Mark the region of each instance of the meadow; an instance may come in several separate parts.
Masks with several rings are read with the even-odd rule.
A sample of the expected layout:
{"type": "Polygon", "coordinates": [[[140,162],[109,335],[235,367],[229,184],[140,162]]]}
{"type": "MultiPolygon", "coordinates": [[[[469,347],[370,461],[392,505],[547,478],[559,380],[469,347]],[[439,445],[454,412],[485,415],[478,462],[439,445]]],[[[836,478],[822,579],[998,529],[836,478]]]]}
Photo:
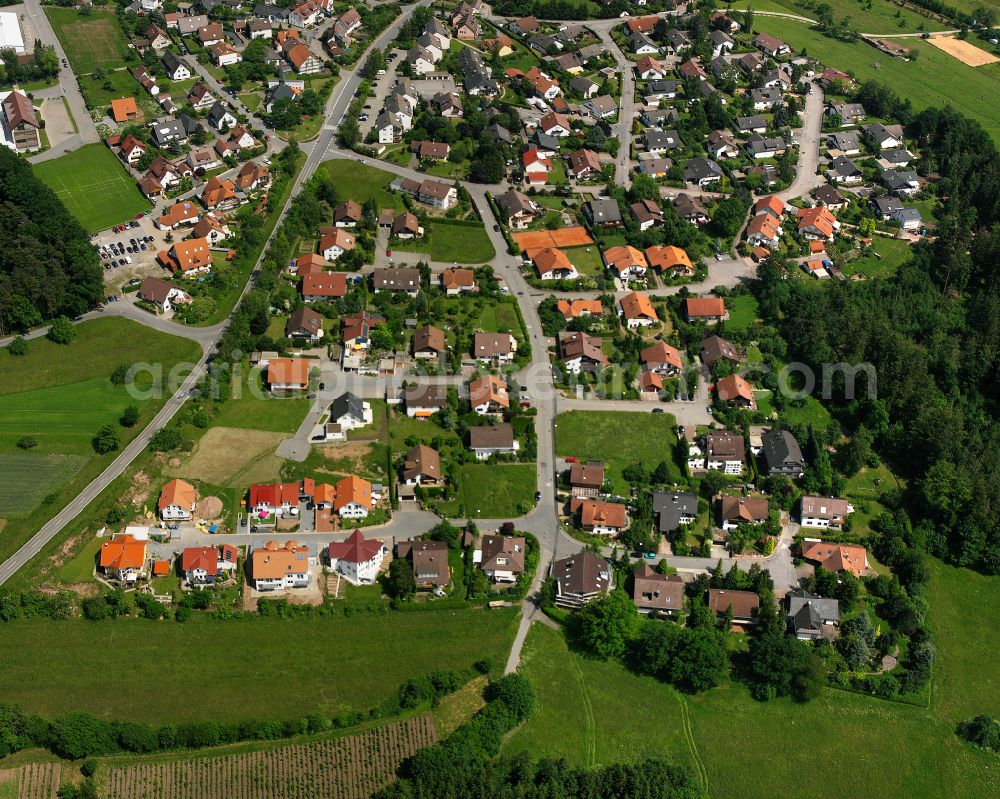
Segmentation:
{"type": "Polygon", "coordinates": [[[651,471],[663,460],[670,466],[669,482],[681,482],[682,474],[676,460],[674,449],[676,438],[675,419],[671,414],[627,413],[608,411],[570,411],[558,415],[556,423],[556,454],[560,457],[574,456],[582,462],[592,460],[605,462],[607,478],[611,480],[614,491],[621,495],[628,495],[628,484],[622,475],[623,470],[634,463],[641,463],[651,471]]]}
{"type": "Polygon", "coordinates": [[[106,718],[118,718],[122,706],[142,708],[142,719],[154,724],[210,719],[290,719],[315,711],[332,714],[350,710],[366,711],[386,698],[406,679],[438,669],[464,668],[483,658],[506,658],[518,622],[519,610],[484,611],[423,609],[404,612],[298,619],[217,620],[198,614],[187,624],[130,619],[106,622],[25,620],[3,625],[4,645],[0,651],[0,695],[31,712],[51,717],[70,709],[85,710],[106,718]],[[220,686],[238,686],[238,693],[220,690],[220,686]]]}
{"type": "Polygon", "coordinates": [[[333,180],[342,199],[352,199],[362,205],[372,198],[380,209],[387,208],[400,212],[405,210],[401,195],[388,189],[394,177],[391,173],[348,159],[338,158],[323,162],[320,168],[325,169],[333,180]]]}
{"type": "Polygon", "coordinates": [[[758,319],[758,304],[756,298],[748,294],[729,297],[724,300],[730,317],[725,323],[726,330],[745,331],[758,319]]]}
{"type": "Polygon", "coordinates": [[[115,156],[104,144],[96,143],[84,146],[65,156],[33,165],[37,176],[52,189],[88,232],[97,232],[132,218],[138,213],[147,211],[151,206],[140,192],[136,184],[115,156]]]}
{"type": "MultiPolygon", "coordinates": [[[[0,516],[17,516],[31,512],[52,492],[68,479],[85,463],[86,459],[79,456],[51,454],[38,454],[14,452],[1,452],[0,457],[0,516]]],[[[0,426],[5,422],[0,417],[0,426]]]]}
{"type": "Polygon", "coordinates": [[[46,6],[44,10],[76,74],[88,74],[99,66],[119,66],[128,52],[128,43],[113,14],[93,11],[84,17],[74,9],[46,6]]]}
{"type": "Polygon", "coordinates": [[[458,501],[465,506],[466,512],[471,518],[500,518],[520,515],[531,509],[536,488],[536,469],[534,464],[467,464],[462,467],[461,471],[458,501]]]}
{"type": "Polygon", "coordinates": [[[845,264],[842,269],[843,273],[848,276],[860,274],[870,279],[894,274],[900,266],[908,260],[910,255],[910,246],[906,241],[881,237],[876,237],[872,244],[873,253],[856,259],[845,264]]]}
{"type": "Polygon", "coordinates": [[[469,264],[481,264],[492,260],[497,254],[482,224],[477,222],[457,221],[442,219],[433,219],[427,223],[424,238],[397,242],[392,245],[392,249],[402,252],[412,252],[427,253],[432,261],[444,263],[469,264]]]}
{"type": "Polygon", "coordinates": [[[754,22],[755,30],[770,33],[786,41],[798,52],[804,51],[824,64],[853,74],[858,81],[876,80],[890,86],[902,97],[910,100],[915,110],[949,105],[970,118],[977,120],[995,140],[1000,141],[1000,105],[990,101],[1000,90],[1000,72],[969,67],[925,42],[915,39],[906,40],[918,55],[917,60],[906,62],[884,55],[863,42],[847,43],[827,37],[804,23],[782,18],[757,16],[754,22]]]}
{"type": "MultiPolygon", "coordinates": [[[[753,8],[755,12],[771,12],[793,14],[812,19],[817,19],[816,7],[825,2],[830,8],[833,18],[839,21],[846,16],[851,18],[850,28],[868,33],[889,34],[915,32],[922,29],[935,30],[943,26],[928,17],[909,9],[899,7],[885,0],[873,0],[869,2],[862,0],[748,0],[740,0],[730,6],[735,9],[753,8]]],[[[754,29],[760,29],[764,16],[757,14],[754,21],[754,29]]]]}

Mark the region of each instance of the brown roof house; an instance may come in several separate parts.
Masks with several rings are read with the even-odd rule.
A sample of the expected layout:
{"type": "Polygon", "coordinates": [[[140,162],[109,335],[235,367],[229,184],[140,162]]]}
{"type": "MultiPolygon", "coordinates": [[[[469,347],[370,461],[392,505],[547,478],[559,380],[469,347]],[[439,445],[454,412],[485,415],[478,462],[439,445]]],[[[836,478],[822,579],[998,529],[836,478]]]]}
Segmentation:
{"type": "Polygon", "coordinates": [[[602,339],[597,336],[591,336],[581,331],[573,332],[561,331],[558,338],[559,355],[567,372],[577,374],[586,371],[595,373],[608,364],[602,349],[602,339]]]}
{"type": "Polygon", "coordinates": [[[402,471],[402,479],[405,484],[410,485],[439,486],[445,483],[441,473],[440,456],[436,450],[423,444],[419,444],[407,452],[404,459],[402,471]]]}
{"type": "Polygon", "coordinates": [[[721,619],[731,608],[733,625],[756,624],[758,620],[759,606],[759,597],[755,592],[723,589],[708,589],[708,607],[721,619]]]}
{"type": "Polygon", "coordinates": [[[446,542],[421,539],[410,541],[402,541],[397,544],[397,556],[411,562],[415,582],[418,590],[431,590],[440,591],[451,583],[451,572],[448,560],[448,547],[446,542]]]}
{"type": "Polygon", "coordinates": [[[423,384],[408,387],[404,389],[401,395],[401,399],[408,416],[412,418],[429,418],[436,412],[440,411],[448,406],[447,393],[447,387],[443,385],[432,385],[423,384]]]}
{"type": "Polygon", "coordinates": [[[478,360],[489,361],[507,362],[512,361],[517,350],[517,341],[510,333],[495,333],[477,332],[474,336],[473,356],[478,360]]]}
{"type": "Polygon", "coordinates": [[[477,426],[469,428],[469,436],[470,440],[469,449],[474,452],[477,460],[486,460],[497,454],[515,454],[519,448],[519,442],[515,440],[512,427],[509,423],[503,423],[486,426],[477,426]]]}
{"type": "Polygon", "coordinates": [[[526,542],[524,537],[490,534],[481,536],[479,548],[474,554],[474,559],[489,579],[498,583],[514,583],[525,570],[525,562],[526,542]]]}
{"type": "Polygon", "coordinates": [[[421,274],[419,269],[413,268],[381,268],[373,270],[372,277],[373,288],[376,293],[381,291],[398,292],[404,292],[411,296],[416,296],[421,289],[421,274]]]}
{"type": "Polygon", "coordinates": [[[390,230],[392,238],[393,237],[405,240],[423,236],[424,232],[424,228],[420,225],[419,220],[412,212],[404,212],[394,218],[390,230]]]}
{"type": "Polygon", "coordinates": [[[634,576],[633,600],[639,612],[648,614],[657,612],[673,615],[683,609],[684,587],[682,579],[677,575],[662,575],[644,562],[634,576]]]}
{"type": "Polygon", "coordinates": [[[710,368],[716,363],[721,361],[736,364],[742,363],[744,359],[741,353],[731,342],[716,335],[712,335],[703,340],[701,344],[701,358],[704,364],[710,368]]]}
{"type": "Polygon", "coordinates": [[[470,382],[469,387],[470,406],[480,416],[494,415],[501,416],[509,409],[510,403],[507,384],[502,378],[487,374],[470,382]]]}
{"type": "Polygon", "coordinates": [[[845,499],[807,495],[801,498],[801,525],[807,527],[841,529],[847,517],[855,508],[845,499]]]}
{"type": "Polygon", "coordinates": [[[41,146],[39,131],[41,127],[31,100],[20,90],[14,88],[2,102],[2,108],[4,119],[4,125],[17,152],[28,152],[38,150],[41,146]]]}
{"type": "Polygon", "coordinates": [[[576,610],[593,599],[608,593],[613,588],[613,577],[608,561],[585,550],[576,554],[552,563],[550,573],[555,582],[556,590],[555,605],[576,610]]]}
{"type": "Polygon", "coordinates": [[[760,524],[767,520],[769,511],[768,501],[762,497],[750,497],[726,495],[719,497],[720,525],[724,531],[731,531],[735,529],[741,524],[760,524]]]}
{"type": "Polygon", "coordinates": [[[866,549],[860,545],[842,544],[806,539],[802,544],[802,552],[803,558],[821,566],[828,571],[834,572],[847,571],[858,577],[869,568],[866,549]]]}
{"type": "Polygon", "coordinates": [[[414,333],[412,345],[414,357],[420,359],[432,359],[440,357],[446,351],[446,339],[444,331],[431,325],[426,325],[417,329],[414,333]]]}
{"type": "Polygon", "coordinates": [[[451,296],[476,291],[475,275],[474,271],[470,269],[452,267],[441,272],[441,285],[446,294],[451,296]]]}
{"type": "Polygon", "coordinates": [[[314,310],[306,306],[301,306],[291,313],[287,321],[285,330],[286,336],[293,338],[304,338],[314,342],[322,338],[324,334],[323,325],[323,318],[314,310]]]}
{"type": "Polygon", "coordinates": [[[605,480],[605,469],[602,463],[591,463],[585,464],[573,463],[569,471],[569,480],[571,491],[571,496],[582,498],[591,498],[599,496],[605,480]]]}

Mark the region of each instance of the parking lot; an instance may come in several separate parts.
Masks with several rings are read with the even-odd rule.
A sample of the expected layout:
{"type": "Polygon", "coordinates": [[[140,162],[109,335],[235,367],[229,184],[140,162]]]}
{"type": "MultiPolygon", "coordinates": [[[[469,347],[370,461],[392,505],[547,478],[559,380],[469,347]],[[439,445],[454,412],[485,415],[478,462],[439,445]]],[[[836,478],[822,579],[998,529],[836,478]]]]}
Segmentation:
{"type": "MultiPolygon", "coordinates": [[[[110,294],[119,293],[124,285],[134,278],[142,278],[150,275],[163,276],[164,270],[155,262],[156,252],[169,247],[165,239],[167,232],[158,230],[153,222],[154,216],[144,216],[138,220],[132,220],[138,224],[123,231],[107,230],[95,236],[93,242],[101,254],[101,262],[104,269],[106,291],[110,294]],[[131,247],[133,238],[139,246],[137,252],[128,252],[127,248],[131,247]],[[109,249],[113,244],[116,248],[114,252],[109,249]],[[144,242],[146,250],[140,249],[144,242]],[[131,263],[127,263],[127,259],[131,259],[131,263]]],[[[174,231],[173,238],[178,241],[183,236],[183,232],[174,231]]],[[[154,208],[153,213],[157,215],[161,212],[154,208]]]]}

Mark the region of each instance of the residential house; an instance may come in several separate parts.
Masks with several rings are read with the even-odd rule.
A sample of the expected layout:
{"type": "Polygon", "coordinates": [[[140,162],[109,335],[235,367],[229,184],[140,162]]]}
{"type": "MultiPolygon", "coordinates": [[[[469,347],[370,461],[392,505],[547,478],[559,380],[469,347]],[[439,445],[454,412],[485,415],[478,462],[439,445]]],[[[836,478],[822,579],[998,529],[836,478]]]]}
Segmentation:
{"type": "Polygon", "coordinates": [[[735,139],[727,130],[717,130],[710,133],[707,138],[707,147],[712,158],[721,159],[731,159],[739,156],[739,149],[735,139]]]}
{"type": "MultiPolygon", "coordinates": [[[[115,122],[119,124],[140,120],[142,117],[142,113],[139,109],[134,97],[124,97],[111,100],[111,115],[115,122]]],[[[17,98],[22,95],[18,92],[12,92],[7,99],[15,98],[15,101],[23,105],[23,102],[17,98]]]]}
{"type": "Polygon", "coordinates": [[[743,378],[736,374],[732,374],[718,380],[715,385],[716,395],[720,401],[733,406],[751,408],[755,407],[755,399],[751,385],[743,378]]]}
{"type": "Polygon", "coordinates": [[[447,296],[455,296],[470,293],[476,291],[475,273],[472,269],[454,267],[443,270],[440,274],[441,287],[447,296]]]}
{"type": "Polygon", "coordinates": [[[663,218],[662,211],[659,206],[651,200],[644,198],[638,202],[630,205],[630,210],[633,216],[636,220],[641,231],[647,230],[655,225],[662,224],[663,218]]]}
{"type": "Polygon", "coordinates": [[[332,227],[320,228],[320,237],[318,247],[318,251],[326,261],[335,261],[346,253],[352,251],[356,245],[356,237],[342,228],[332,227]]]}
{"type": "Polygon", "coordinates": [[[759,611],[759,596],[751,591],[746,591],[714,588],[708,590],[707,602],[709,609],[713,611],[719,620],[730,614],[735,626],[753,625],[757,623],[759,611]]]}
{"type": "Polygon", "coordinates": [[[539,21],[533,16],[527,16],[513,21],[509,23],[509,27],[516,33],[522,36],[533,34],[539,29],[539,21]]]}
{"type": "Polygon", "coordinates": [[[265,381],[270,391],[306,391],[309,387],[309,374],[311,361],[301,358],[274,358],[269,361],[265,381]]]}
{"type": "Polygon", "coordinates": [[[474,554],[474,560],[490,580],[496,583],[513,583],[524,573],[525,567],[526,539],[520,536],[486,534],[481,537],[478,549],[474,554]]]}
{"type": "Polygon", "coordinates": [[[315,74],[321,72],[324,68],[323,60],[312,52],[306,44],[298,40],[286,40],[285,44],[294,43],[289,46],[283,48],[285,57],[288,62],[299,75],[315,74]]]}
{"type": "Polygon", "coordinates": [[[212,265],[212,257],[207,240],[197,238],[173,243],[169,250],[158,253],[157,257],[161,264],[176,274],[186,277],[211,271],[212,265]]]}
{"type": "Polygon", "coordinates": [[[570,487],[571,496],[575,498],[595,498],[600,496],[605,480],[605,466],[600,463],[572,463],[570,466],[568,479],[570,487]]]}
{"type": "Polygon", "coordinates": [[[861,151],[861,146],[857,132],[853,130],[847,131],[840,131],[830,134],[828,138],[828,143],[831,150],[835,150],[840,155],[845,156],[858,155],[861,151]]]}
{"type": "Polygon", "coordinates": [[[751,99],[755,111],[765,111],[772,110],[783,102],[783,98],[781,90],[777,88],[755,88],[750,90],[751,99]]]}
{"type": "Polygon", "coordinates": [[[786,145],[785,140],[781,137],[764,137],[757,134],[752,134],[748,140],[746,145],[746,149],[749,155],[755,159],[776,158],[784,154],[786,150],[786,145]]]}
{"type": "Polygon", "coordinates": [[[408,485],[437,486],[444,484],[444,478],[441,471],[440,456],[436,450],[424,444],[417,444],[405,454],[402,472],[402,481],[408,485]]]}
{"type": "Polygon", "coordinates": [[[235,183],[237,189],[243,193],[247,193],[268,188],[271,182],[268,166],[257,163],[251,160],[244,163],[238,172],[235,183]]]}
{"type": "Polygon", "coordinates": [[[764,134],[768,128],[768,122],[766,117],[759,115],[745,117],[737,117],[733,122],[733,126],[736,132],[745,135],[752,133],[764,134]]]}
{"type": "Polygon", "coordinates": [[[603,95],[585,101],[580,107],[582,112],[587,114],[596,120],[607,119],[614,116],[617,112],[618,108],[613,98],[607,95],[603,95]]]}
{"type": "Polygon", "coordinates": [[[543,185],[547,182],[549,174],[552,168],[551,160],[547,157],[543,156],[537,148],[532,147],[522,154],[522,165],[526,181],[532,185],[543,185]]]}
{"type": "Polygon", "coordinates": [[[194,514],[198,497],[196,489],[188,482],[178,479],[174,479],[165,484],[161,491],[158,500],[158,511],[161,519],[168,522],[190,520],[194,514]]]}
{"type": "Polygon", "coordinates": [[[584,214],[590,223],[595,226],[610,227],[621,227],[623,223],[619,206],[616,199],[612,197],[599,197],[586,202],[583,207],[584,214]]]}
{"type": "Polygon", "coordinates": [[[832,186],[828,184],[824,184],[816,189],[814,196],[818,204],[826,207],[832,212],[836,212],[845,208],[849,205],[849,201],[839,192],[832,186]]]}
{"type": "Polygon", "coordinates": [[[634,575],[632,597],[639,613],[647,614],[658,613],[673,615],[684,609],[684,584],[682,578],[675,574],[667,575],[661,574],[644,562],[634,575]]]}
{"type": "Polygon", "coordinates": [[[229,111],[225,105],[217,101],[210,109],[207,116],[207,120],[212,127],[221,132],[225,132],[236,125],[238,121],[234,114],[229,111]]]}
{"type": "Polygon", "coordinates": [[[543,211],[542,207],[531,198],[511,187],[503,194],[496,198],[497,207],[505,217],[507,226],[512,229],[519,230],[527,228],[543,211]]]}
{"type": "Polygon", "coordinates": [[[407,414],[410,418],[427,418],[447,407],[448,403],[447,396],[447,387],[443,385],[418,385],[405,388],[402,393],[401,398],[407,414]]]}
{"type": "Polygon", "coordinates": [[[751,246],[760,247],[767,247],[771,249],[777,249],[780,245],[781,237],[783,232],[779,220],[768,214],[764,213],[752,217],[746,228],[746,239],[751,246]]]}
{"type": "Polygon", "coordinates": [[[584,371],[595,372],[607,365],[607,359],[602,350],[602,339],[597,336],[591,336],[583,332],[570,332],[564,331],[559,334],[558,340],[559,356],[563,363],[566,371],[571,374],[579,374],[584,371]]]}
{"type": "Polygon", "coordinates": [[[882,123],[873,123],[862,128],[863,135],[871,141],[882,150],[901,148],[904,143],[902,127],[899,125],[886,125],[882,123]]]}
{"type": "MultiPolygon", "coordinates": [[[[649,55],[660,55],[660,49],[650,37],[643,33],[634,33],[627,37],[627,45],[628,51],[640,56],[649,55]]],[[[668,51],[668,55],[673,54],[668,51]]]]}
{"type": "Polygon", "coordinates": [[[406,293],[410,296],[415,296],[421,291],[421,274],[418,268],[380,268],[372,271],[372,280],[373,290],[377,293],[382,291],[406,293]]]}
{"type": "Polygon", "coordinates": [[[709,431],[705,437],[705,469],[710,470],[720,470],[726,474],[739,475],[744,471],[744,467],[746,455],[746,445],[743,437],[726,430],[709,431]]]}
{"type": "Polygon", "coordinates": [[[410,212],[404,212],[394,217],[390,230],[391,237],[399,239],[406,240],[424,236],[424,229],[416,215],[410,212]]]}
{"type": "Polygon", "coordinates": [[[30,152],[40,149],[41,145],[40,131],[41,125],[34,108],[32,101],[21,91],[15,88],[8,93],[0,103],[3,115],[3,126],[8,140],[12,149],[17,152],[30,152]]]}
{"type": "Polygon", "coordinates": [[[558,138],[567,137],[572,133],[572,129],[567,117],[562,114],[553,111],[544,115],[540,118],[538,126],[540,130],[546,134],[558,138]]]}
{"type": "Polygon", "coordinates": [[[597,501],[589,499],[573,499],[570,504],[571,513],[576,519],[581,529],[595,535],[618,535],[626,530],[630,524],[626,506],[621,504],[597,501]]]}
{"type": "Polygon", "coordinates": [[[131,134],[127,134],[121,141],[119,148],[119,155],[125,162],[131,166],[135,166],[147,150],[145,143],[135,137],[131,134]]]}
{"type": "Polygon", "coordinates": [[[169,79],[176,82],[179,81],[188,80],[192,75],[191,70],[187,63],[170,50],[166,50],[161,57],[161,62],[169,79]]]}
{"type": "Polygon", "coordinates": [[[584,550],[573,555],[553,562],[550,568],[550,574],[554,581],[556,590],[555,605],[571,609],[578,609],[588,602],[611,591],[613,584],[613,575],[607,560],[588,551],[584,550]]]}
{"type": "Polygon", "coordinates": [[[222,67],[234,65],[242,61],[242,56],[238,51],[226,42],[218,42],[209,48],[210,57],[217,66],[222,67]]]}
{"type": "Polygon", "coordinates": [[[827,170],[825,174],[828,180],[835,183],[850,185],[862,182],[864,174],[860,167],[847,157],[843,156],[838,156],[830,160],[827,170]]]}
{"type": "Polygon", "coordinates": [[[815,640],[826,637],[833,638],[836,634],[836,627],[840,620],[839,601],[833,598],[825,598],[802,589],[798,589],[788,594],[789,604],[787,615],[789,631],[801,640],[815,640]]]}
{"type": "Polygon", "coordinates": [[[744,359],[741,353],[731,342],[716,335],[712,335],[701,341],[700,354],[702,362],[711,369],[717,362],[726,362],[734,364],[742,363],[744,359]]]}
{"type": "Polygon", "coordinates": [[[839,229],[840,224],[827,208],[823,207],[799,209],[797,213],[799,234],[808,240],[833,242],[835,232],[839,229]]]}
{"type": "Polygon", "coordinates": [[[354,475],[349,475],[336,483],[333,505],[334,512],[342,519],[353,519],[366,518],[375,503],[372,492],[372,484],[368,481],[354,475]]]}
{"type": "Polygon", "coordinates": [[[677,194],[674,199],[675,210],[679,216],[692,224],[696,224],[701,225],[706,224],[709,220],[708,212],[696,197],[683,192],[677,194]]]}
{"type": "Polygon", "coordinates": [[[215,547],[188,547],[183,550],[181,556],[181,568],[186,582],[190,588],[199,589],[213,585],[216,581],[220,571],[219,567],[220,555],[219,550],[215,547]]]}
{"type": "Polygon", "coordinates": [[[189,201],[179,201],[166,209],[162,215],[158,217],[155,223],[157,228],[161,230],[172,230],[181,225],[188,224],[192,224],[198,220],[200,212],[197,206],[193,203],[189,201]]]}
{"type": "Polygon", "coordinates": [[[469,428],[470,449],[478,460],[486,460],[493,456],[500,454],[513,454],[517,452],[520,444],[514,439],[513,430],[510,424],[505,423],[486,426],[476,426],[469,428]]]}
{"type": "Polygon", "coordinates": [[[239,199],[235,192],[235,186],[231,180],[217,176],[213,176],[204,185],[200,199],[206,209],[217,209],[226,210],[236,207],[239,203],[239,199]]]}
{"type": "Polygon", "coordinates": [[[376,582],[380,568],[388,549],[379,539],[366,539],[359,529],[355,529],[351,535],[343,542],[331,542],[327,548],[327,557],[331,570],[339,574],[354,585],[370,585],[376,582]]]}
{"type": "Polygon", "coordinates": [[[410,561],[417,590],[434,590],[441,591],[451,583],[451,572],[448,560],[448,547],[447,542],[423,539],[417,539],[410,541],[400,541],[397,545],[397,557],[410,561]]]}
{"type": "Polygon", "coordinates": [[[781,475],[793,478],[801,477],[805,472],[806,463],[800,447],[796,439],[789,431],[776,428],[770,430],[762,436],[762,453],[766,470],[767,476],[781,475]]]}
{"type": "Polygon", "coordinates": [[[217,103],[217,99],[206,84],[202,81],[199,81],[188,91],[187,98],[192,107],[196,110],[201,110],[212,107],[217,103]]]}
{"type": "Polygon", "coordinates": [[[444,331],[439,328],[428,325],[415,329],[412,344],[414,357],[418,359],[438,359],[446,350],[446,339],[444,331]]]}
{"type": "Polygon", "coordinates": [[[424,140],[415,140],[411,142],[410,149],[419,159],[424,160],[444,161],[448,158],[450,151],[450,147],[447,143],[424,140]]]}
{"type": "Polygon", "coordinates": [[[699,320],[712,324],[728,319],[729,314],[726,308],[724,298],[709,296],[707,297],[691,297],[685,300],[685,314],[688,322],[699,320]]]}
{"type": "Polygon", "coordinates": [[[818,541],[814,539],[807,539],[802,542],[802,557],[831,572],[847,571],[859,578],[869,567],[866,548],[858,545],[818,541]]]}
{"type": "Polygon", "coordinates": [[[152,276],[147,276],[143,280],[137,293],[138,299],[151,303],[162,313],[172,311],[174,304],[182,304],[191,301],[190,295],[180,289],[173,286],[160,278],[152,276]]]}
{"type": "Polygon", "coordinates": [[[697,184],[701,189],[718,182],[724,175],[722,169],[715,161],[702,157],[697,157],[690,160],[685,166],[684,175],[685,181],[697,184]]]}
{"type": "Polygon", "coordinates": [[[342,273],[336,273],[311,272],[303,275],[300,289],[304,302],[313,302],[328,301],[344,297],[347,291],[346,274],[342,273]]]}
{"type": "Polygon", "coordinates": [[[792,51],[790,46],[780,39],[769,34],[761,33],[753,40],[753,45],[766,54],[774,58],[784,55],[790,54],[792,51]]]}
{"type": "Polygon", "coordinates": [[[469,397],[471,409],[480,416],[503,416],[510,406],[507,384],[502,378],[488,374],[471,381],[469,385],[469,397]]]}
{"type": "Polygon", "coordinates": [[[146,552],[146,541],[137,539],[131,534],[114,535],[110,540],[102,543],[98,561],[98,567],[107,579],[126,584],[135,583],[147,575],[146,552]]]}
{"type": "Polygon", "coordinates": [[[672,151],[680,147],[682,143],[680,136],[677,130],[663,130],[656,128],[648,128],[642,132],[641,140],[641,144],[647,153],[655,155],[662,155],[668,151],[672,151]]]}
{"type": "Polygon", "coordinates": [[[647,261],[651,267],[657,270],[665,277],[689,277],[694,275],[695,269],[688,255],[683,249],[670,245],[664,246],[656,245],[646,249],[645,253],[647,261]]]}
{"type": "Polygon", "coordinates": [[[336,19],[332,28],[333,34],[339,43],[345,45],[349,43],[353,34],[362,26],[362,20],[358,11],[353,7],[348,9],[336,19]]]}
{"type": "Polygon", "coordinates": [[[634,291],[620,298],[619,303],[621,316],[627,328],[631,330],[652,325],[659,323],[659,319],[651,302],[647,296],[634,291]]]}
{"type": "Polygon", "coordinates": [[[473,355],[477,360],[486,361],[508,362],[513,361],[518,345],[517,340],[509,333],[476,332],[474,336],[473,349],[473,355]]]}
{"type": "Polygon", "coordinates": [[[254,548],[251,554],[250,574],[253,588],[261,592],[302,588],[308,587],[312,577],[312,572],[309,561],[309,549],[307,545],[300,545],[291,539],[283,545],[271,539],[265,543],[263,547],[254,548]]]}
{"type": "Polygon", "coordinates": [[[677,375],[683,369],[683,365],[680,353],[678,349],[662,341],[658,341],[643,349],[640,354],[640,360],[645,370],[667,376],[677,375]]]}
{"type": "Polygon", "coordinates": [[[591,150],[584,148],[571,153],[567,159],[570,176],[576,180],[592,180],[601,177],[602,170],[598,154],[591,150]]]}
{"type": "Polygon", "coordinates": [[[557,308],[567,321],[580,317],[586,317],[603,314],[603,307],[600,300],[578,299],[567,300],[560,298],[557,302],[557,308]]]}
{"type": "Polygon", "coordinates": [[[630,245],[608,247],[603,253],[603,257],[605,264],[617,278],[623,281],[644,279],[648,264],[643,253],[630,245]]]}
{"type": "Polygon", "coordinates": [[[668,158],[661,158],[642,153],[639,157],[639,171],[643,174],[649,175],[656,178],[664,178],[673,165],[672,159],[668,158]]]}
{"type": "Polygon", "coordinates": [[[923,224],[922,217],[918,208],[912,207],[905,207],[897,210],[892,214],[892,221],[898,223],[901,229],[912,232],[920,230],[923,224]]]}
{"type": "Polygon", "coordinates": [[[841,530],[843,527],[849,514],[853,512],[853,506],[845,499],[808,495],[804,495],[800,502],[800,524],[804,527],[841,530]]]}
{"type": "Polygon", "coordinates": [[[314,343],[324,336],[323,324],[323,318],[313,309],[306,306],[301,306],[290,314],[285,327],[285,335],[290,338],[302,338],[314,343]]]}
{"type": "Polygon", "coordinates": [[[712,47],[712,57],[717,58],[732,51],[735,47],[735,41],[727,34],[721,30],[715,30],[709,35],[709,40],[712,47]]]}
{"type": "Polygon", "coordinates": [[[657,520],[657,528],[660,534],[670,534],[677,530],[681,525],[692,524],[698,516],[698,499],[694,493],[685,491],[658,491],[653,493],[653,513],[657,520]]]}

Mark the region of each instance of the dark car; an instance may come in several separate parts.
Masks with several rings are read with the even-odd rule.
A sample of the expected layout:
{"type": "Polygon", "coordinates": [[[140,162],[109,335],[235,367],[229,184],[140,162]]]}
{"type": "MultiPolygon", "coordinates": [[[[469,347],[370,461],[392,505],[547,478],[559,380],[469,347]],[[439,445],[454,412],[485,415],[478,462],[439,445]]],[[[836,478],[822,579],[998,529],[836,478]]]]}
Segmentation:
{"type": "Polygon", "coordinates": [[[535,495],[535,500],[536,502],[541,500],[542,496],[541,492],[536,490],[535,495]]]}
{"type": "Polygon", "coordinates": [[[652,408],[651,413],[657,414],[661,414],[664,413],[664,409],[656,407],[658,408],[652,408]]]}
{"type": "Polygon", "coordinates": [[[318,385],[319,390],[321,391],[325,390],[325,384],[321,382],[318,385]]]}

